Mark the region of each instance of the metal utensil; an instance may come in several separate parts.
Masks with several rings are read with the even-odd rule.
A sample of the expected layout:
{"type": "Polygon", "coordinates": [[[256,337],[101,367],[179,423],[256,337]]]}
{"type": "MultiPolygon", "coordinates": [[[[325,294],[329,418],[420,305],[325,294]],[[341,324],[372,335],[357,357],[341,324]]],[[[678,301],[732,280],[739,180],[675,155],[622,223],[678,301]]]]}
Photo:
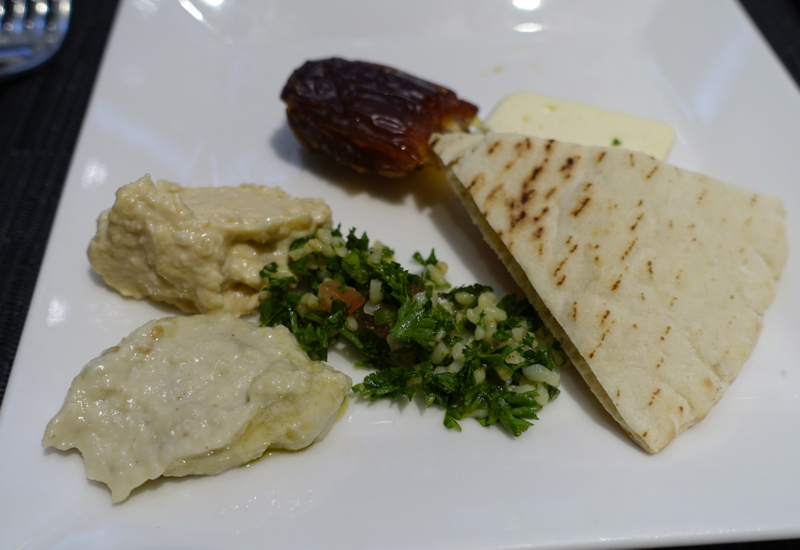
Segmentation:
{"type": "Polygon", "coordinates": [[[71,0],[0,0],[0,78],[23,72],[33,68],[48,60],[60,47],[67,32],[70,16],[71,0]]]}

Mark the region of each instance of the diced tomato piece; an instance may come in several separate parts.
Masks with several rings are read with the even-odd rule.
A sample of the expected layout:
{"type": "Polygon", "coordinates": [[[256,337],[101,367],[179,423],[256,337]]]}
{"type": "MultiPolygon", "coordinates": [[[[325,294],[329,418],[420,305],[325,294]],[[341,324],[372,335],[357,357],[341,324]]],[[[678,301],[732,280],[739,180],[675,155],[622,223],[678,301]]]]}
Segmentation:
{"type": "Polygon", "coordinates": [[[420,292],[425,290],[425,286],[422,284],[417,283],[413,283],[408,285],[408,289],[410,290],[412,295],[414,295],[420,292]]]}
{"type": "Polygon", "coordinates": [[[365,298],[354,288],[346,285],[343,293],[340,289],[340,283],[333,280],[329,280],[320,284],[319,289],[319,299],[320,307],[326,311],[330,311],[333,300],[337,299],[343,301],[348,308],[348,314],[352,314],[366,302],[365,298]]]}

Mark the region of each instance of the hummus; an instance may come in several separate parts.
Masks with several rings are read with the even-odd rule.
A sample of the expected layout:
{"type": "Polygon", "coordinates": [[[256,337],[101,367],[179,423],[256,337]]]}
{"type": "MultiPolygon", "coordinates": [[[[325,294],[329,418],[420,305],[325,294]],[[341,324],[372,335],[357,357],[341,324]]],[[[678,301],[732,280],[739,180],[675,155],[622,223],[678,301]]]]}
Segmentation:
{"type": "Polygon", "coordinates": [[[288,249],[293,240],[331,225],[331,211],[321,199],[295,199],[276,188],[244,184],[238,187],[188,188],[162,180],[155,184],[148,175],[119,189],[113,207],[99,215],[96,235],[90,244],[88,254],[92,266],[107,284],[125,296],[151,299],[172,304],[189,313],[222,310],[238,314],[250,312],[258,307],[260,292],[264,285],[259,273],[266,264],[276,262],[280,273],[287,275],[288,249]]]}
{"type": "Polygon", "coordinates": [[[262,328],[226,312],[150,321],[88,364],[74,380],[61,410],[48,424],[42,444],[64,450],[76,447],[83,455],[87,477],[109,485],[114,503],[125,500],[136,486],[160,476],[213,475],[260,457],[267,448],[300,449],[326,436],[352,383],[349,377],[319,362],[311,361],[286,327],[262,328]]]}

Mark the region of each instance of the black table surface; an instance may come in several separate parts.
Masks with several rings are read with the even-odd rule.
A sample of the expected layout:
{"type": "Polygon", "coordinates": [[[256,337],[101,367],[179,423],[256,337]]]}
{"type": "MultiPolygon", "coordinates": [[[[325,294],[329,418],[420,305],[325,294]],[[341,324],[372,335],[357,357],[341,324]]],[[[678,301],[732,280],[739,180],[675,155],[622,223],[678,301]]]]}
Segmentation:
{"type": "MultiPolygon", "coordinates": [[[[69,33],[61,50],[49,63],[37,70],[0,83],[0,224],[0,403],[11,370],[58,202],[105,47],[117,10],[116,1],[73,0],[72,16],[69,33]]],[[[800,84],[800,0],[739,0],[795,82],[800,84]]],[[[695,548],[730,550],[760,548],[770,550],[800,548],[800,540],[709,545],[695,548]]]]}

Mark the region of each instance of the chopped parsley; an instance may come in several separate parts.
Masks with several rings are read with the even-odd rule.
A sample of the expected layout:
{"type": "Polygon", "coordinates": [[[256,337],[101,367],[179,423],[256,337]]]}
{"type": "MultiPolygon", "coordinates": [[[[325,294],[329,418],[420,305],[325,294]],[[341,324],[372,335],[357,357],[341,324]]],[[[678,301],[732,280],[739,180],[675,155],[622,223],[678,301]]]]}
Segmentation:
{"type": "Polygon", "coordinates": [[[621,146],[622,142],[617,138],[616,137],[612,139],[611,145],[615,147],[620,146],[621,146]]]}
{"type": "Polygon", "coordinates": [[[352,388],[354,392],[373,401],[383,398],[413,398],[420,391],[427,406],[438,405],[444,409],[444,426],[461,431],[459,421],[470,416],[485,426],[500,424],[517,437],[529,427],[544,404],[558,395],[559,367],[565,360],[530,303],[511,294],[498,301],[491,288],[480,284],[451,288],[444,277],[448,267],[432,252],[426,257],[417,252],[413,258],[421,267],[421,274],[413,274],[393,260],[393,251],[377,242],[371,245],[366,234],[359,236],[353,228],[345,237],[339,228],[322,230],[293,242],[289,250],[291,276],[279,276],[276,264],[267,265],[261,272],[269,295],[260,305],[261,326],[285,325],[294,333],[301,347],[313,358],[324,361],[330,348],[341,336],[349,340],[362,355],[356,365],[375,370],[352,388]]]}

